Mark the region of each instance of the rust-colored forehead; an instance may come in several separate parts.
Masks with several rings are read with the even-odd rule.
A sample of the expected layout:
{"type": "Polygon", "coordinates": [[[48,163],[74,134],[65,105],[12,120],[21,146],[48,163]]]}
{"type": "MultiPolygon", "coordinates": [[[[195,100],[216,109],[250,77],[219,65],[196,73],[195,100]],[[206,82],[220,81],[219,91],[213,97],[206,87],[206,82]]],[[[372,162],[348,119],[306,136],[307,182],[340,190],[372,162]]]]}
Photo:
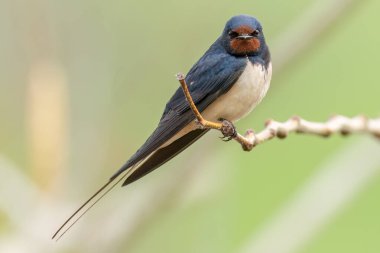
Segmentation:
{"type": "Polygon", "coordinates": [[[254,29],[251,27],[247,25],[243,25],[238,27],[234,29],[233,30],[233,31],[238,33],[239,34],[249,34],[254,32],[254,29]]]}

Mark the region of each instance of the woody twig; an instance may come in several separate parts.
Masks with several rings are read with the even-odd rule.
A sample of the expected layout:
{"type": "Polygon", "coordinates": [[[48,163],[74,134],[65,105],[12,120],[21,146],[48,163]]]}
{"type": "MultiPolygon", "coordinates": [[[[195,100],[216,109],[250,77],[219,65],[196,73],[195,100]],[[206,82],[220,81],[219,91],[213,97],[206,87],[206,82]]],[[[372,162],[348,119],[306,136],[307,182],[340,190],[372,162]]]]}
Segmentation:
{"type": "Polygon", "coordinates": [[[284,122],[280,122],[273,120],[269,120],[265,123],[265,127],[261,132],[257,133],[250,129],[243,135],[236,132],[233,124],[227,120],[222,120],[222,122],[212,122],[204,119],[198,110],[192,98],[188,88],[183,74],[177,74],[177,78],[180,83],[189,105],[201,127],[206,128],[219,130],[224,136],[237,141],[242,146],[243,150],[248,151],[252,150],[257,145],[277,137],[283,139],[287,137],[289,133],[297,133],[310,134],[324,137],[328,137],[333,134],[340,134],[345,136],[354,133],[366,133],[380,139],[380,118],[371,119],[361,115],[351,118],[340,115],[333,116],[325,122],[313,122],[305,120],[298,116],[294,116],[284,122]]]}

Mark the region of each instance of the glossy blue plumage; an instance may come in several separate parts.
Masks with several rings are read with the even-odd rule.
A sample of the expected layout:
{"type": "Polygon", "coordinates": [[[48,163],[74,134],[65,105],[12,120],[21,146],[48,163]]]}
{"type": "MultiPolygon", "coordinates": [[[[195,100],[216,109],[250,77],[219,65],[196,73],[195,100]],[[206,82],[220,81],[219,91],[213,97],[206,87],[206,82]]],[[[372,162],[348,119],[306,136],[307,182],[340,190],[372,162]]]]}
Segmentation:
{"type": "MultiPolygon", "coordinates": [[[[270,54],[265,42],[260,23],[255,18],[245,15],[241,15],[231,18],[227,23],[222,34],[190,70],[186,77],[186,81],[189,87],[192,97],[198,108],[202,112],[214,101],[229,90],[241,75],[247,63],[247,56],[253,64],[260,64],[266,68],[270,61],[270,54]],[[262,31],[258,37],[261,43],[260,49],[243,56],[234,54],[228,43],[230,39],[228,32],[243,25],[262,31]]],[[[195,119],[184,96],[182,89],[178,88],[167,104],[158,126],[152,134],[143,145],[111,178],[112,180],[129,168],[137,164],[142,160],[153,152],[157,152],[161,145],[171,138],[178,132],[195,119]]],[[[173,157],[166,154],[166,157],[162,156],[162,160],[154,164],[143,162],[135,172],[125,181],[124,185],[131,183],[173,157]],[[137,173],[137,177],[132,175],[137,173]]],[[[175,144],[179,147],[172,150],[177,154],[187,147],[190,141],[186,139],[187,143],[179,142],[175,144]]],[[[199,132],[199,135],[204,134],[204,132],[199,132]]]]}
{"type": "MultiPolygon", "coordinates": [[[[200,59],[190,70],[186,77],[192,97],[200,111],[206,114],[211,112],[216,116],[220,117],[220,112],[224,113],[227,109],[237,115],[248,113],[264,96],[269,85],[271,72],[270,54],[263,35],[261,25],[255,18],[245,15],[240,15],[231,18],[227,23],[222,34],[200,59]],[[243,96],[245,100],[241,101],[243,96]]],[[[182,89],[178,88],[167,104],[157,127],[151,135],[141,147],[109,180],[109,181],[94,194],[68,218],[52,237],[59,239],[86,212],[117,184],[126,177],[123,185],[130,184],[157,168],[181,152],[206,133],[208,129],[197,129],[193,123],[195,118],[185,98],[182,89]]]]}

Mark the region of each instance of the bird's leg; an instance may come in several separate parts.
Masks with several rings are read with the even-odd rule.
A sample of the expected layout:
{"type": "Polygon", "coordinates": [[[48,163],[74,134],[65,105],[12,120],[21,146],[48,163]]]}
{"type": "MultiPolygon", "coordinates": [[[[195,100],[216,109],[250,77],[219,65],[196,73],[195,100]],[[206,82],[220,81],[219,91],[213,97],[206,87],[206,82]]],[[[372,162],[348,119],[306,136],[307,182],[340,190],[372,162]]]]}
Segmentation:
{"type": "Polygon", "coordinates": [[[229,141],[237,136],[237,132],[235,127],[232,122],[227,120],[223,118],[222,118],[217,119],[221,122],[222,126],[220,130],[223,135],[223,137],[221,137],[222,140],[227,142],[228,141],[229,141]]]}
{"type": "Polygon", "coordinates": [[[191,109],[193,112],[196,118],[196,122],[203,128],[212,129],[222,130],[223,124],[219,122],[214,122],[204,119],[200,112],[198,110],[192,98],[185,80],[185,76],[181,73],[178,73],[176,76],[181,85],[182,89],[191,109]]]}

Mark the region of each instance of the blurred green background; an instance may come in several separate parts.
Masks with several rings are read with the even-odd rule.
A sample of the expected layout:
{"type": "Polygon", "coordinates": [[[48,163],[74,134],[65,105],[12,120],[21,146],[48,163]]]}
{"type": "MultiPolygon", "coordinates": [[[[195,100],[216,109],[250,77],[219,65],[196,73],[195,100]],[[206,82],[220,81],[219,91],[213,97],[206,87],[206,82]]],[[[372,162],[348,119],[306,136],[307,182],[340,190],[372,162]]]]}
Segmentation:
{"type": "Polygon", "coordinates": [[[88,213],[58,244],[49,238],[66,217],[112,175],[145,140],[157,124],[166,102],[179,85],[174,76],[179,71],[186,72],[216,39],[231,16],[242,13],[256,16],[263,24],[266,38],[272,52],[274,74],[268,95],[251,115],[237,124],[240,133],[249,128],[261,130],[266,119],[271,118],[282,121],[295,114],[314,121],[324,121],[333,114],[378,116],[379,95],[380,35],[378,31],[380,2],[375,0],[269,1],[205,1],[201,0],[183,1],[103,1],[7,0],[1,3],[0,20],[0,252],[7,252],[248,252],[309,252],[380,252],[380,217],[380,176],[379,143],[367,136],[321,138],[312,136],[293,135],[284,141],[274,140],[246,153],[234,142],[224,143],[218,139],[219,133],[213,131],[163,167],[127,188],[117,188],[88,213]]]}

